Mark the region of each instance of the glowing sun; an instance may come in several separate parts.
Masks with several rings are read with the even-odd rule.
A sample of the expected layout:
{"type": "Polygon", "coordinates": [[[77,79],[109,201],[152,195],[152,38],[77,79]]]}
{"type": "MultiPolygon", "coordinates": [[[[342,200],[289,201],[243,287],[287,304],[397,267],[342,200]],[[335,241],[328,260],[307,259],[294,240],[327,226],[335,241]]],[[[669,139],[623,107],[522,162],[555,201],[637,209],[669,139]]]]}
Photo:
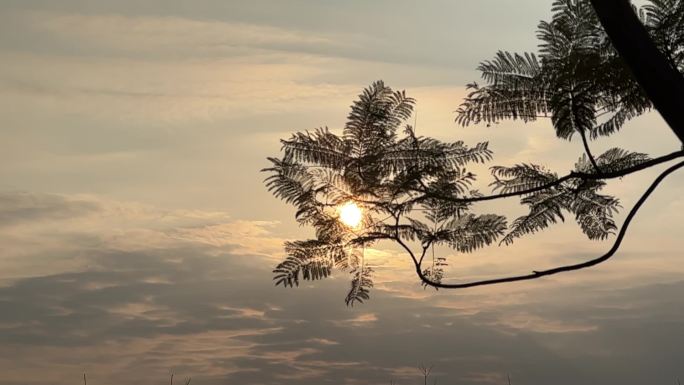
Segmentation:
{"type": "Polygon", "coordinates": [[[353,202],[347,202],[339,208],[340,221],[350,228],[358,228],[361,222],[362,218],[362,210],[353,202]]]}

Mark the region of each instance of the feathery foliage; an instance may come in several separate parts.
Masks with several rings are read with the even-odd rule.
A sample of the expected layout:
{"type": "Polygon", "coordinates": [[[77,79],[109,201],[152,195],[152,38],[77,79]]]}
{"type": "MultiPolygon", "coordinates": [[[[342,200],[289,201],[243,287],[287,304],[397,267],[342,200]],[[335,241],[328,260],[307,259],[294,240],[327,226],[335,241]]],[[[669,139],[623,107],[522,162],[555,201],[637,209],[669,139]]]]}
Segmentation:
{"type": "Polygon", "coordinates": [[[341,136],[326,128],[296,133],[282,143],[283,158],[269,158],[272,166],[263,170],[271,174],[265,180],[267,188],[277,197],[296,207],[295,217],[300,224],[312,226],[316,235],[315,239],[285,243],[285,250],[288,255],[274,270],[275,285],[298,286],[301,280],[317,280],[330,276],[335,268],[348,271],[351,276],[351,287],[345,301],[349,305],[369,300],[373,269],[365,259],[363,249],[381,240],[400,242],[418,242],[425,247],[437,244],[445,244],[461,252],[469,252],[492,243],[506,231],[505,217],[492,214],[478,215],[469,212],[470,205],[428,197],[432,191],[455,198],[477,195],[470,187],[476,176],[467,170],[467,164],[490,161],[492,154],[486,142],[468,146],[461,141],[445,142],[416,135],[412,126],[406,124],[412,113],[415,101],[403,92],[395,91],[379,80],[363,91],[353,104],[341,136]],[[353,202],[363,210],[363,222],[359,230],[351,229],[340,221],[338,208],[348,202],[353,202]]]}
{"type": "MultiPolygon", "coordinates": [[[[500,242],[509,245],[517,238],[526,234],[532,234],[565,219],[563,212],[568,212],[574,214],[577,222],[589,239],[604,240],[617,229],[612,216],[621,208],[617,198],[597,193],[606,185],[604,181],[597,180],[591,181],[573,179],[523,196],[521,203],[528,206],[530,213],[513,221],[509,232],[500,242]]],[[[492,173],[495,179],[492,185],[503,192],[522,192],[543,186],[558,180],[558,176],[537,165],[522,164],[510,167],[492,167],[492,173]]],[[[597,157],[596,161],[602,172],[615,172],[636,166],[650,160],[646,154],[631,152],[614,147],[597,157]]],[[[575,171],[581,173],[589,173],[594,170],[586,155],[582,155],[575,166],[575,171]]]]}
{"type": "MultiPolygon", "coordinates": [[[[528,279],[594,265],[596,261],[525,275],[450,285],[442,284],[448,264],[446,256],[435,256],[435,246],[442,245],[461,253],[469,253],[494,243],[510,245],[519,237],[539,232],[571,215],[589,240],[604,240],[618,231],[614,218],[621,206],[617,198],[601,193],[607,179],[626,175],[684,155],[683,151],[651,160],[646,154],[613,148],[595,157],[590,152],[588,140],[616,133],[627,121],[651,109],[651,103],[611,45],[588,0],[554,0],[551,19],[538,24],[539,52],[519,54],[501,51],[478,67],[486,85],[468,84],[469,93],[457,111],[456,121],[463,126],[483,122],[489,125],[507,119],[529,121],[548,116],[558,138],[569,140],[578,133],[585,149],[571,173],[562,177],[540,165],[525,163],[509,166],[491,166],[493,195],[484,195],[474,188],[475,175],[467,169],[470,164],[490,162],[493,155],[486,141],[469,146],[460,141],[446,142],[416,135],[415,128],[406,123],[411,118],[415,100],[379,81],[366,88],[353,103],[341,135],[324,128],[296,133],[282,143],[282,158],[268,158],[272,165],[262,170],[270,174],[265,181],[268,191],[296,208],[295,219],[302,225],[314,227],[315,238],[285,243],[286,258],[273,269],[276,285],[298,287],[300,280],[314,281],[331,276],[336,268],[350,273],[351,287],[344,301],[350,306],[368,300],[373,283],[373,268],[365,256],[365,249],[381,241],[393,242],[403,248],[412,260],[424,286],[465,287],[528,279]],[[530,211],[507,224],[506,217],[496,214],[478,214],[471,211],[475,202],[517,196],[530,211]],[[344,224],[340,208],[351,203],[361,208],[360,225],[344,224]],[[431,267],[422,267],[429,251],[432,255],[431,267]]],[[[650,0],[639,12],[651,36],[675,69],[682,70],[684,59],[684,0],[650,0]]],[[[658,182],[681,164],[665,171],[630,212],[629,219],[658,182]]],[[[616,246],[624,234],[624,227],[617,238],[616,246]]]]}
{"type": "MultiPolygon", "coordinates": [[[[483,195],[473,188],[476,177],[465,166],[489,161],[493,156],[486,142],[470,147],[459,141],[447,143],[431,138],[417,136],[413,127],[405,124],[415,102],[403,92],[395,92],[381,82],[376,82],[362,93],[352,107],[343,134],[339,136],[326,129],[297,133],[283,143],[283,158],[269,158],[272,166],[263,170],[270,173],[264,182],[275,196],[296,207],[295,219],[302,225],[313,226],[315,239],[294,241],[285,243],[286,258],[273,270],[276,285],[295,287],[303,280],[314,281],[332,276],[334,268],[350,273],[351,286],[345,301],[350,306],[370,299],[373,268],[365,259],[364,249],[382,240],[397,243],[408,251],[419,267],[428,252],[441,244],[461,253],[469,253],[496,242],[510,245],[517,237],[537,232],[565,218],[564,213],[571,213],[589,239],[604,239],[617,230],[613,218],[619,207],[618,199],[598,193],[606,183],[599,180],[570,179],[549,187],[543,187],[560,180],[557,175],[538,165],[491,166],[493,192],[520,194],[521,203],[529,207],[530,213],[515,220],[509,228],[505,217],[497,214],[476,214],[471,211],[473,202],[483,195]],[[359,228],[350,228],[341,221],[339,207],[353,201],[364,212],[359,228]],[[414,254],[409,244],[419,244],[421,252],[414,254]]],[[[595,158],[599,167],[607,172],[623,170],[648,161],[647,155],[614,148],[595,158]]],[[[425,277],[439,283],[445,276],[446,257],[433,258],[432,266],[422,270],[425,277]]],[[[593,168],[585,155],[576,163],[576,172],[593,172],[593,168]]]]}
{"type": "MultiPolygon", "coordinates": [[[[552,6],[552,19],[538,24],[539,52],[521,54],[498,51],[493,59],[482,62],[478,68],[486,84],[481,86],[474,82],[467,86],[470,92],[457,111],[456,122],[464,126],[484,122],[488,124],[497,123],[506,119],[532,121],[542,117],[550,117],[558,137],[569,140],[576,134],[593,139],[615,133],[629,120],[646,112],[651,108],[651,103],[611,45],[588,0],[555,0],[552,6]]],[[[675,68],[684,71],[684,0],[651,0],[640,9],[640,15],[653,39],[675,68]]]]}

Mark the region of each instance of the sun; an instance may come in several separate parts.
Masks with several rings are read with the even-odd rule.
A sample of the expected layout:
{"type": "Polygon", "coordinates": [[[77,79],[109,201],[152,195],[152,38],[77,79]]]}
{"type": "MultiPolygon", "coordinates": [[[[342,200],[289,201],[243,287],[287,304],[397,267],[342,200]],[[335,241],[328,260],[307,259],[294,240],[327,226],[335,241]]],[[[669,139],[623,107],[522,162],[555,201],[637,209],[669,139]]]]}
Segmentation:
{"type": "Polygon", "coordinates": [[[361,223],[362,217],[362,211],[355,203],[350,201],[339,207],[339,211],[340,219],[345,225],[351,228],[358,228],[361,223]]]}

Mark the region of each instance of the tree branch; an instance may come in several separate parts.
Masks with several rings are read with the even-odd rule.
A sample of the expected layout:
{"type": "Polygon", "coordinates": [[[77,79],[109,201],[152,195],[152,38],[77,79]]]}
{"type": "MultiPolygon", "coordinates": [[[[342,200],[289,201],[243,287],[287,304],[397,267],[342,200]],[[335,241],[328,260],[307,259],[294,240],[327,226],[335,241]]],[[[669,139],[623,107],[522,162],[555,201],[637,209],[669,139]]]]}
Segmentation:
{"type": "Polygon", "coordinates": [[[399,216],[395,216],[395,235],[393,239],[401,246],[405,249],[412,259],[414,263],[416,266],[420,266],[422,260],[419,262],[415,255],[411,249],[411,248],[406,245],[401,239],[398,232],[399,218],[399,216]]]}
{"type": "MultiPolygon", "coordinates": [[[[587,173],[573,171],[551,182],[540,185],[529,189],[513,192],[478,196],[464,197],[459,197],[439,194],[426,189],[418,190],[413,190],[423,195],[421,195],[396,204],[403,205],[413,204],[428,198],[432,198],[459,203],[471,203],[516,197],[526,195],[557,186],[567,181],[574,179],[579,179],[583,181],[619,178],[684,156],[684,150],[679,150],[663,156],[646,161],[640,164],[617,171],[609,172],[587,173]]],[[[383,202],[359,199],[352,199],[357,202],[381,207],[390,212],[388,208],[383,205],[383,202]]],[[[330,207],[336,207],[336,204],[323,204],[330,207]]]]}
{"type": "Polygon", "coordinates": [[[584,148],[585,152],[587,155],[596,173],[601,173],[601,171],[595,159],[590,150],[590,149],[586,135],[586,131],[582,128],[580,131],[580,134],[584,148]]]}
{"type": "Polygon", "coordinates": [[[421,197],[414,198],[418,200],[428,198],[435,198],[453,202],[464,203],[468,203],[493,200],[529,194],[553,187],[572,179],[589,180],[614,179],[622,177],[657,165],[677,158],[684,157],[684,150],[678,151],[656,158],[644,162],[638,165],[617,171],[610,172],[588,173],[573,171],[566,175],[554,181],[540,185],[536,187],[520,191],[497,194],[461,198],[447,195],[443,195],[428,191],[419,191],[425,194],[421,197]]]}
{"type": "Polygon", "coordinates": [[[421,265],[413,259],[417,274],[423,283],[434,287],[451,289],[464,288],[535,279],[550,275],[587,268],[601,263],[612,257],[618,250],[623,240],[629,225],[638,211],[661,182],[669,175],[678,169],[684,166],[684,162],[680,162],[668,168],[659,175],[630,210],[612,246],[607,253],[599,257],[582,263],[567,265],[545,270],[538,271],[534,271],[530,274],[513,276],[455,284],[445,284],[440,282],[436,282],[431,280],[423,274],[421,265]]]}
{"type": "Polygon", "coordinates": [[[591,0],[592,5],[596,12],[600,21],[618,52],[630,69],[636,79],[679,140],[684,144],[684,87],[684,79],[678,70],[671,65],[653,42],[632,8],[630,1],[626,0],[591,0]]]}

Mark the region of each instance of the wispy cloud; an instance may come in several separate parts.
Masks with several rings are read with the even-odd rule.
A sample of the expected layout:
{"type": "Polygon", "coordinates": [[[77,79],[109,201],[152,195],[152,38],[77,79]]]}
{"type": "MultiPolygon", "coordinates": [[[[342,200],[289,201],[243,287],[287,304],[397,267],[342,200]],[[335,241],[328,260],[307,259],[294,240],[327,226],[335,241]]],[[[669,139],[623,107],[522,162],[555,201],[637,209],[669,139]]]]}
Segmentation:
{"type": "Polygon", "coordinates": [[[362,37],[351,32],[344,35],[327,33],[318,33],[290,28],[283,28],[265,24],[248,23],[237,21],[220,21],[208,19],[195,19],[176,16],[135,16],[119,14],[42,12],[38,11],[13,12],[13,18],[22,20],[27,27],[56,41],[69,42],[73,45],[78,45],[82,50],[109,55],[138,55],[148,57],[179,57],[179,54],[198,56],[251,56],[261,53],[286,51],[303,53],[328,52],[332,54],[342,48],[358,44],[353,41],[362,37]]]}
{"type": "MultiPolygon", "coordinates": [[[[8,381],[39,383],[46,372],[66,384],[68,373],[79,373],[84,369],[103,382],[159,379],[171,369],[211,384],[238,378],[245,383],[320,383],[336,377],[351,384],[363,377],[367,381],[385,381],[389,378],[409,379],[416,361],[436,363],[441,378],[458,378],[469,384],[496,383],[503,372],[534,381],[524,366],[531,360],[549,367],[533,372],[542,379],[563,375],[577,379],[567,368],[557,366],[557,353],[581,363],[591,377],[601,376],[606,362],[638,359],[659,350],[654,359],[678,355],[678,349],[663,348],[663,342],[672,336],[682,312],[669,305],[677,298],[682,282],[617,290],[607,290],[562,280],[559,286],[532,286],[459,293],[422,291],[417,284],[411,287],[422,295],[415,298],[379,286],[367,307],[345,308],[342,299],[349,282],[337,279],[290,290],[272,287],[270,250],[275,247],[264,240],[275,239],[270,222],[233,221],[227,213],[192,210],[164,210],[148,205],[104,199],[96,196],[23,193],[4,193],[0,213],[30,212],[31,220],[17,220],[13,214],[2,216],[3,267],[23,254],[32,262],[15,263],[14,270],[3,270],[0,303],[4,310],[0,316],[0,358],[12,354],[16,361],[8,381]],[[658,332],[636,346],[624,341],[612,330],[632,330],[656,323],[658,332]],[[74,268],[58,260],[61,254],[66,260],[79,256],[80,265],[74,268]],[[39,261],[46,265],[42,270],[31,265],[39,261]],[[632,352],[626,357],[622,352],[628,345],[632,352]]],[[[389,259],[390,250],[379,253],[389,259]]]]}

